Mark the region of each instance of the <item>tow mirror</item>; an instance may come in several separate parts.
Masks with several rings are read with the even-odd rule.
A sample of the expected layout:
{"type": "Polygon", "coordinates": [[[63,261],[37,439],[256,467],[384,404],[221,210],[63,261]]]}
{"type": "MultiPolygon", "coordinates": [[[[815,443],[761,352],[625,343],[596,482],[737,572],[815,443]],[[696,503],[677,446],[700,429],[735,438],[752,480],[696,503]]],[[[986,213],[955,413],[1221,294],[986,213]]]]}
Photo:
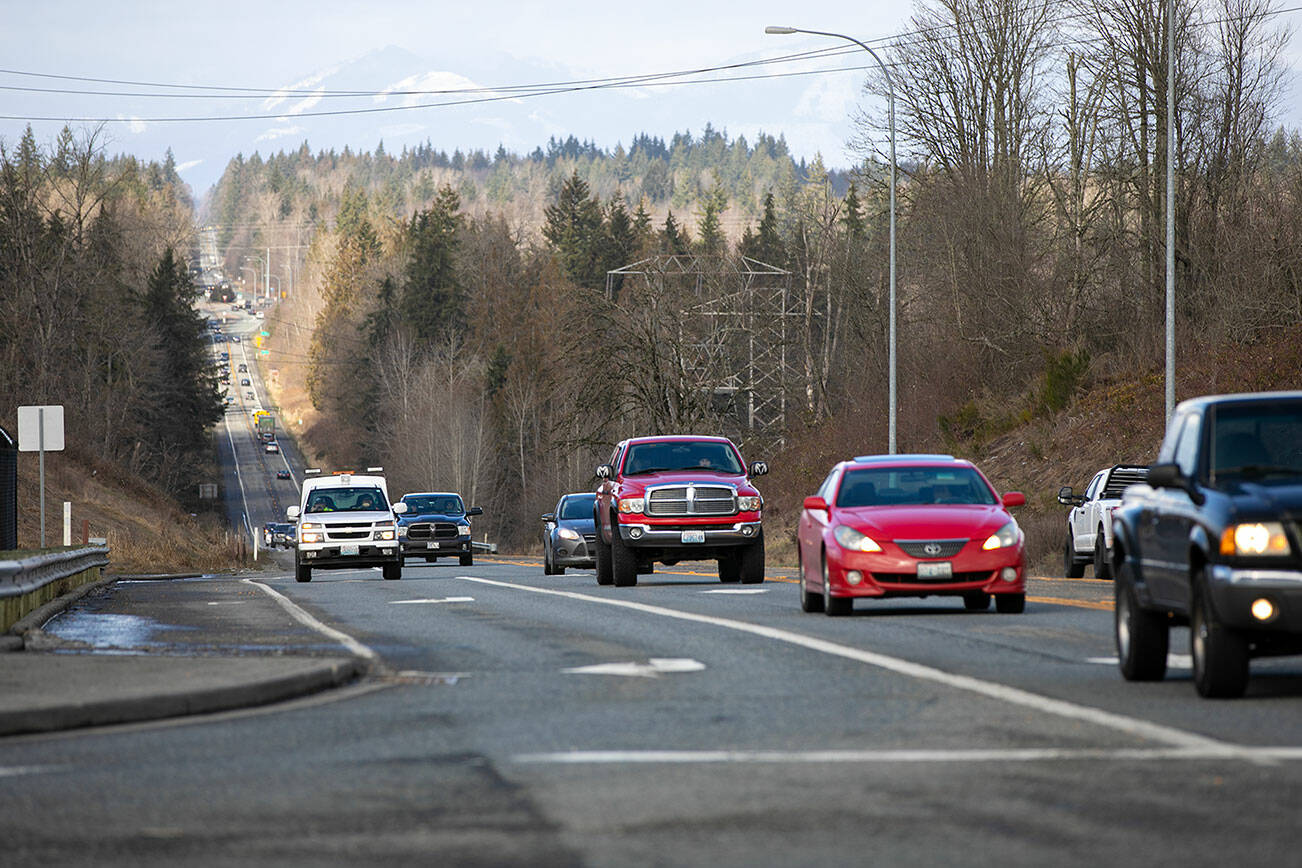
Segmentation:
{"type": "Polygon", "coordinates": [[[1025,494],[1019,492],[1006,492],[1002,497],[1002,502],[1004,507],[1017,507],[1024,506],[1026,502],[1025,494]]]}
{"type": "Polygon", "coordinates": [[[765,475],[769,472],[769,468],[766,462],[762,461],[756,461],[751,464],[750,471],[750,476],[757,477],[765,475]]]}
{"type": "Polygon", "coordinates": [[[395,515],[401,515],[408,512],[408,504],[404,502],[400,501],[392,505],[392,510],[395,515]]]}
{"type": "Polygon", "coordinates": [[[475,506],[468,510],[466,514],[469,517],[478,516],[483,514],[483,511],[481,507],[475,506]]]}
{"type": "Polygon", "coordinates": [[[289,506],[286,510],[286,515],[289,520],[297,520],[300,514],[300,507],[295,505],[296,506],[289,506]]]}
{"type": "Polygon", "coordinates": [[[828,505],[824,498],[820,496],[807,496],[803,502],[803,508],[807,510],[819,510],[828,511],[828,505]]]}

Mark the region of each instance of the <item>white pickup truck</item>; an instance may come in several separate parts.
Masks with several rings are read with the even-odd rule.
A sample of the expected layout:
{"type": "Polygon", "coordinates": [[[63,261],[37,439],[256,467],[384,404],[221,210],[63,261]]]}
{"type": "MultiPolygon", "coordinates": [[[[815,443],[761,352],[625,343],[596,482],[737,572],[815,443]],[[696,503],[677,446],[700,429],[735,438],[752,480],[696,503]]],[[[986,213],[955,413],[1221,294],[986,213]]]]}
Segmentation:
{"type": "Polygon", "coordinates": [[[1093,563],[1095,577],[1101,579],[1111,578],[1112,525],[1111,511],[1120,505],[1123,492],[1131,484],[1146,482],[1148,467],[1141,465],[1117,465],[1099,471],[1092,479],[1083,495],[1075,495],[1070,485],[1059,489],[1058,502],[1072,507],[1068,515],[1066,536],[1064,546],[1064,573],[1069,578],[1082,578],[1086,564],[1093,563]]]}

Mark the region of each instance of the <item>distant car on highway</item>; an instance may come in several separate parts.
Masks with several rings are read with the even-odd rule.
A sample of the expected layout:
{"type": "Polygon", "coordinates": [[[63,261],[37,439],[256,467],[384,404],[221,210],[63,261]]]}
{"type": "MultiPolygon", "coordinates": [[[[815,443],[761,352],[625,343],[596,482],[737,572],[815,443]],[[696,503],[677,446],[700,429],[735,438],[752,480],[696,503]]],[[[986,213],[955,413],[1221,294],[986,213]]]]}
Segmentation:
{"type": "Polygon", "coordinates": [[[594,516],[595,492],[565,494],[561,497],[553,511],[543,515],[544,575],[562,575],[567,567],[582,567],[587,568],[595,566],[595,550],[596,534],[594,516]]]}
{"type": "Polygon", "coordinates": [[[276,478],[279,480],[288,480],[292,479],[291,472],[287,469],[281,469],[276,471],[276,478]]]}
{"type": "Polygon", "coordinates": [[[993,597],[1000,613],[1021,613],[1025,604],[1025,561],[1023,533],[1007,509],[1025,504],[1025,496],[1017,491],[1000,494],[972,463],[946,455],[878,455],[858,457],[835,465],[816,494],[805,498],[797,532],[801,608],[806,612],[823,611],[830,615],[849,615],[855,597],[960,596],[968,611],[986,611],[993,597]]]}
{"type": "Polygon", "coordinates": [[[231,336],[231,341],[235,343],[240,343],[242,338],[238,335],[231,336]]]}
{"type": "Polygon", "coordinates": [[[264,452],[278,454],[280,450],[278,443],[273,441],[274,442],[269,442],[264,445],[264,452]]]}
{"type": "Polygon", "coordinates": [[[251,382],[250,378],[246,377],[240,379],[240,386],[250,386],[251,382]]]}

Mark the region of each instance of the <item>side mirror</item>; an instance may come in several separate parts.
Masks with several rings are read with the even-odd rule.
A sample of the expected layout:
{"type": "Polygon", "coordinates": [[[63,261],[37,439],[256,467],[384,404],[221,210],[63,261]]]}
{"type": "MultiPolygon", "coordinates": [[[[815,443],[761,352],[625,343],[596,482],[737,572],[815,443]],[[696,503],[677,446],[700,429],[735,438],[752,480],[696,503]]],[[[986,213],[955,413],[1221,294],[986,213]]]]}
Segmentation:
{"type": "Polygon", "coordinates": [[[1002,495],[1003,506],[1008,507],[1017,507],[1024,506],[1026,502],[1025,494],[1019,492],[1008,492],[1002,495]]]}
{"type": "Polygon", "coordinates": [[[1074,502],[1073,489],[1069,486],[1063,486],[1058,490],[1057,498],[1059,503],[1065,505],[1074,505],[1075,501],[1074,502]]]}
{"type": "Polygon", "coordinates": [[[1163,463],[1149,466],[1147,477],[1147,481],[1150,486],[1156,488],[1173,488],[1185,491],[1196,505],[1202,505],[1205,501],[1205,496],[1199,489],[1192,478],[1184,475],[1176,463],[1163,463]]]}
{"type": "Polygon", "coordinates": [[[401,515],[408,512],[408,504],[404,502],[400,501],[394,504],[393,503],[392,512],[396,515],[401,515]]]}
{"type": "Polygon", "coordinates": [[[468,518],[469,517],[478,516],[483,514],[483,511],[481,507],[475,506],[468,510],[466,514],[468,518]]]}
{"type": "Polygon", "coordinates": [[[612,466],[608,464],[604,464],[597,467],[595,471],[596,476],[601,479],[610,479],[614,474],[614,470],[612,466]]]}
{"type": "Polygon", "coordinates": [[[763,476],[769,472],[769,468],[766,462],[762,461],[754,461],[750,467],[750,476],[755,477],[763,476]]]}
{"type": "Polygon", "coordinates": [[[286,514],[287,518],[293,521],[296,521],[300,515],[300,507],[296,505],[294,506],[289,506],[286,510],[286,514]]]}
{"type": "Polygon", "coordinates": [[[828,505],[824,498],[820,496],[807,496],[803,502],[803,508],[807,510],[817,510],[828,511],[828,505]]]}
{"type": "Polygon", "coordinates": [[[541,515],[541,520],[547,523],[551,523],[555,521],[555,514],[551,512],[541,515]]]}

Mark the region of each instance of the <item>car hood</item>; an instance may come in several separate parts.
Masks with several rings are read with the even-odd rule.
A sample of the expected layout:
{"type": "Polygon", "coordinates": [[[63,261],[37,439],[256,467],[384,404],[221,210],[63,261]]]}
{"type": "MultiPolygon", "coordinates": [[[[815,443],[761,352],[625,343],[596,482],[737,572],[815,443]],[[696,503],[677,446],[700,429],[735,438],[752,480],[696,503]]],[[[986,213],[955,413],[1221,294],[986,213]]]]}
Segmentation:
{"type": "Polygon", "coordinates": [[[399,517],[400,521],[405,524],[417,522],[445,522],[456,523],[467,522],[470,520],[463,514],[431,513],[420,513],[416,514],[408,513],[399,517]]]}
{"type": "Polygon", "coordinates": [[[595,530],[595,524],[593,518],[585,518],[583,519],[561,519],[556,522],[558,527],[565,527],[580,533],[585,533],[592,534],[595,530]]]}
{"type": "Polygon", "coordinates": [[[1242,481],[1229,484],[1223,490],[1229,496],[1232,507],[1236,513],[1247,514],[1276,515],[1283,513],[1302,513],[1302,480],[1281,480],[1281,484],[1266,484],[1250,481],[1242,481]]]}
{"type": "Polygon", "coordinates": [[[361,524],[390,521],[395,518],[389,510],[371,511],[353,511],[339,510],[326,512],[314,512],[301,515],[299,523],[309,523],[322,522],[328,524],[361,524]]]}
{"type": "Polygon", "coordinates": [[[832,523],[849,525],[880,541],[893,540],[970,539],[986,537],[996,532],[1012,518],[1000,505],[918,505],[914,506],[875,506],[847,509],[839,508],[834,511],[832,523]]]}
{"type": "Polygon", "coordinates": [[[638,490],[667,485],[685,485],[692,483],[699,485],[728,485],[734,487],[742,494],[753,493],[755,489],[746,476],[702,470],[689,470],[685,471],[671,471],[625,476],[621,478],[621,486],[625,491],[638,490]]]}

